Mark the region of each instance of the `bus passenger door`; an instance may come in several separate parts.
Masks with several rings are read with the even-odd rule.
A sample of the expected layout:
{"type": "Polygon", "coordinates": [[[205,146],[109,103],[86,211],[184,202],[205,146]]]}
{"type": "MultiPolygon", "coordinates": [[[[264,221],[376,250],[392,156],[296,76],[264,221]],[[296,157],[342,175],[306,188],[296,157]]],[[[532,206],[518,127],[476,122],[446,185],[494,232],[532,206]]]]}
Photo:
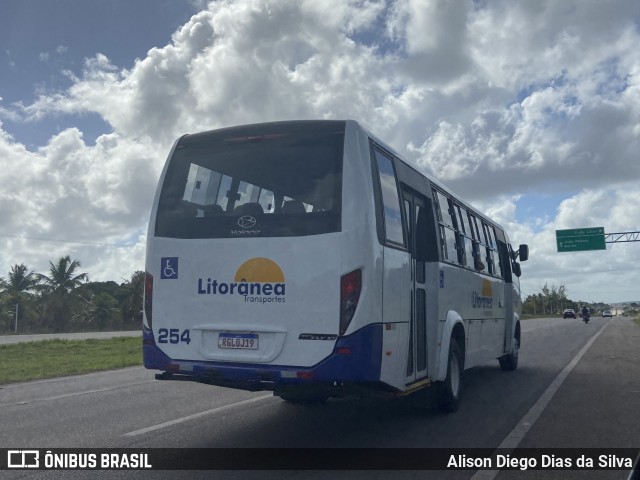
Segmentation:
{"type": "Polygon", "coordinates": [[[425,241],[425,218],[427,203],[425,197],[416,192],[405,188],[403,192],[405,215],[407,226],[411,271],[411,302],[410,333],[407,364],[407,384],[427,376],[427,339],[426,296],[426,283],[425,262],[420,253],[419,244],[425,241]]]}

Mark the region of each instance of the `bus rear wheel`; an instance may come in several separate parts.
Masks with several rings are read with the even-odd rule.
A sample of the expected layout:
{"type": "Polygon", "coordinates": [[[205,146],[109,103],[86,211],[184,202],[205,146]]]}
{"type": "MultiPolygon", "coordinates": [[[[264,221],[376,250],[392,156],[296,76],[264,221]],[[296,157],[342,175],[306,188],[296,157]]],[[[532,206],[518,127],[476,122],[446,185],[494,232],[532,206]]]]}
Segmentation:
{"type": "Polygon", "coordinates": [[[513,342],[513,347],[512,352],[499,358],[500,367],[504,371],[512,371],[516,370],[518,365],[519,343],[518,339],[514,337],[513,342]]]}
{"type": "Polygon", "coordinates": [[[452,338],[448,356],[447,373],[445,380],[437,383],[437,389],[436,393],[438,410],[444,413],[452,413],[458,409],[461,391],[462,356],[457,342],[452,338]]]}

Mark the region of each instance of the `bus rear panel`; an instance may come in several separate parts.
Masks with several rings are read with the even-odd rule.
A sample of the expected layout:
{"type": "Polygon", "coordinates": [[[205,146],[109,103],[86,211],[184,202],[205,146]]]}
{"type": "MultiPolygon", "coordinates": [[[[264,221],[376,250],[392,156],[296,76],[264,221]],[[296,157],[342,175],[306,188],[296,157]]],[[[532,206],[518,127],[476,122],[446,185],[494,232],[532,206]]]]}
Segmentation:
{"type": "Polygon", "coordinates": [[[375,384],[380,381],[383,330],[380,315],[380,286],[371,267],[380,247],[375,245],[375,218],[367,148],[354,122],[330,121],[273,123],[230,128],[186,136],[176,142],[163,172],[150,225],[146,267],[145,314],[143,350],[145,367],[164,371],[164,376],[244,389],[286,391],[306,386],[310,389],[324,389],[346,384],[375,384]]]}

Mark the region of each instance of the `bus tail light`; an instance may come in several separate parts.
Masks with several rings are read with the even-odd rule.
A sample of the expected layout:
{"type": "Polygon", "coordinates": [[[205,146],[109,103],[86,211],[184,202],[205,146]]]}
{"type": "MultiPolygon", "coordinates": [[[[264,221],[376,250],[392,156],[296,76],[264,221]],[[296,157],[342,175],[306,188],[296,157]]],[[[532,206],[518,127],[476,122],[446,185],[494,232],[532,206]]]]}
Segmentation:
{"type": "Polygon", "coordinates": [[[297,374],[297,378],[301,380],[305,380],[310,381],[308,380],[313,380],[316,374],[312,371],[298,371],[297,374]]]}
{"type": "Polygon", "coordinates": [[[153,277],[150,273],[146,272],[145,273],[144,301],[144,310],[148,325],[149,328],[152,328],[152,308],[153,286],[153,277]]]}
{"type": "Polygon", "coordinates": [[[340,317],[339,334],[344,335],[347,330],[355,312],[358,302],[361,290],[362,278],[361,270],[359,269],[346,274],[341,277],[340,293],[340,317]]]}

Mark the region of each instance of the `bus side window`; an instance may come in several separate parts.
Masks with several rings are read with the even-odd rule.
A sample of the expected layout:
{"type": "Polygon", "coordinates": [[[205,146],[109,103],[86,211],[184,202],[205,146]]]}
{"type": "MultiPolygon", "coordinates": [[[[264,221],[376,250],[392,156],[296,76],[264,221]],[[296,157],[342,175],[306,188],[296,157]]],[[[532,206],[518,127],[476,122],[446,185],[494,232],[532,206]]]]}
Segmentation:
{"type": "Polygon", "coordinates": [[[483,227],[487,240],[488,245],[487,248],[487,257],[489,264],[490,269],[490,273],[495,276],[503,277],[502,265],[498,263],[499,261],[499,255],[497,249],[496,236],[494,227],[484,222],[483,223],[483,227]]]}
{"type": "Polygon", "coordinates": [[[469,268],[474,269],[473,253],[471,228],[470,228],[467,210],[463,207],[456,205],[456,212],[459,220],[458,225],[458,229],[461,240],[461,246],[463,250],[464,262],[465,266],[469,268]]]}
{"type": "Polygon", "coordinates": [[[486,263],[486,242],[478,226],[477,218],[473,214],[469,214],[469,218],[474,236],[473,248],[474,250],[474,266],[476,270],[484,273],[488,273],[488,268],[486,263]]]}
{"type": "Polygon", "coordinates": [[[452,221],[452,225],[455,233],[454,232],[456,247],[457,258],[456,260],[458,264],[463,265],[465,264],[464,243],[462,232],[463,228],[461,224],[461,220],[459,217],[459,211],[457,207],[449,197],[448,201],[449,209],[452,221]]]}
{"type": "Polygon", "coordinates": [[[482,261],[482,257],[481,250],[482,246],[476,241],[473,242],[473,247],[474,265],[475,269],[482,272],[486,271],[486,265],[482,261]]]}
{"type": "Polygon", "coordinates": [[[443,233],[446,245],[447,253],[447,260],[454,263],[459,263],[458,256],[458,252],[455,233],[453,229],[446,227],[440,227],[443,229],[443,233]]]}
{"type": "Polygon", "coordinates": [[[405,213],[405,217],[407,224],[406,233],[407,231],[407,244],[411,250],[413,243],[412,235],[415,232],[413,232],[411,216],[411,205],[408,200],[404,200],[405,213]]]}
{"type": "Polygon", "coordinates": [[[433,194],[437,206],[440,235],[442,243],[442,258],[452,263],[460,264],[461,262],[455,228],[454,221],[449,203],[449,198],[439,191],[434,189],[433,194]]]}
{"type": "Polygon", "coordinates": [[[440,192],[436,190],[435,191],[439,207],[440,217],[440,222],[446,226],[454,227],[453,218],[450,210],[448,198],[440,192]]]}
{"type": "Polygon", "coordinates": [[[503,263],[503,255],[500,255],[499,251],[497,254],[499,269],[499,276],[502,278],[506,278],[506,273],[505,266],[503,263]]]}
{"type": "Polygon", "coordinates": [[[399,196],[395,172],[392,159],[381,151],[374,147],[374,154],[378,171],[383,202],[384,206],[383,211],[385,231],[385,237],[387,241],[395,244],[404,246],[405,244],[399,196]]]}
{"type": "Polygon", "coordinates": [[[446,247],[446,242],[444,234],[444,228],[442,225],[442,215],[439,203],[438,194],[437,190],[433,190],[433,197],[436,214],[438,225],[438,234],[440,241],[440,259],[443,260],[447,258],[446,247]]]}

